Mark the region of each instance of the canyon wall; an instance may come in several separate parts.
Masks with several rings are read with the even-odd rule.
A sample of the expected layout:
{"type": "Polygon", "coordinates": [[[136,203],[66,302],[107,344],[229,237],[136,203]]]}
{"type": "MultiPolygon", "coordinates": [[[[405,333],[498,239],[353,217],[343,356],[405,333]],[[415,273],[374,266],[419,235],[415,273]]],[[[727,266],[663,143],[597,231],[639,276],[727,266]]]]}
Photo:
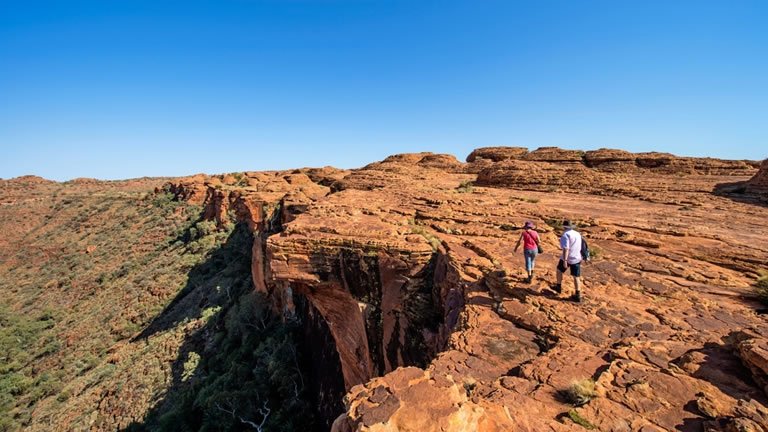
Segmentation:
{"type": "Polygon", "coordinates": [[[345,171],[331,169],[242,174],[242,178],[193,178],[174,183],[171,189],[179,199],[203,199],[206,217],[226,224],[225,213],[246,222],[254,234],[252,273],[255,288],[269,297],[277,314],[302,324],[309,365],[305,365],[324,423],[335,431],[392,430],[531,430],[580,430],[586,423],[602,430],[650,431],[700,427],[709,430],[761,430],[768,420],[765,389],[767,324],[750,286],[768,259],[764,207],[739,202],[711,193],[723,181],[747,181],[760,188],[760,172],[749,162],[677,157],[660,153],[634,154],[617,150],[583,152],[555,149],[488,148],[475,150],[463,164],[448,155],[426,153],[397,155],[357,170],[345,171]],[[595,259],[585,267],[585,302],[576,305],[550,290],[558,248],[559,223],[565,218],[576,220],[595,251],[595,259]],[[513,250],[524,220],[536,223],[546,252],[537,261],[537,278],[530,284],[524,282],[521,253],[513,250]],[[570,386],[589,379],[594,390],[580,403],[568,398],[570,386]]]}

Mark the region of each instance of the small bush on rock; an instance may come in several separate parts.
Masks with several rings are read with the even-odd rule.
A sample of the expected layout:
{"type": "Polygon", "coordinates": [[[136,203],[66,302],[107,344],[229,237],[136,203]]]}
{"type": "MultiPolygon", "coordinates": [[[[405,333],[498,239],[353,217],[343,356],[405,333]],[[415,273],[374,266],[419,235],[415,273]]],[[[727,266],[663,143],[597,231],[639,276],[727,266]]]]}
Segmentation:
{"type": "Polygon", "coordinates": [[[760,275],[754,285],[756,291],[762,302],[768,304],[768,271],[761,271],[760,275]]]}
{"type": "Polygon", "coordinates": [[[572,409],[568,413],[568,417],[575,423],[589,430],[594,430],[595,426],[590,422],[579,414],[577,411],[572,409]]]}
{"type": "Polygon", "coordinates": [[[457,187],[457,191],[461,193],[472,193],[473,191],[473,182],[471,181],[464,181],[457,187]]]}
{"type": "Polygon", "coordinates": [[[579,406],[584,405],[597,396],[595,381],[591,379],[581,379],[572,383],[563,393],[567,400],[574,405],[579,406]]]}

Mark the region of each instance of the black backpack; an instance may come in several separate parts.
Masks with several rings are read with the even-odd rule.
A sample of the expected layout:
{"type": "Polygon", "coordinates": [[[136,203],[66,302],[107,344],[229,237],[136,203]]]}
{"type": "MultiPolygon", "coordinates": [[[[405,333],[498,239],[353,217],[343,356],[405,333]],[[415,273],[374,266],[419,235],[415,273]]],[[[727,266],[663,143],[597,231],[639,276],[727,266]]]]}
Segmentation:
{"type": "Polygon", "coordinates": [[[585,238],[582,235],[581,242],[581,255],[583,260],[585,261],[589,261],[590,259],[590,252],[588,244],[585,238]]]}

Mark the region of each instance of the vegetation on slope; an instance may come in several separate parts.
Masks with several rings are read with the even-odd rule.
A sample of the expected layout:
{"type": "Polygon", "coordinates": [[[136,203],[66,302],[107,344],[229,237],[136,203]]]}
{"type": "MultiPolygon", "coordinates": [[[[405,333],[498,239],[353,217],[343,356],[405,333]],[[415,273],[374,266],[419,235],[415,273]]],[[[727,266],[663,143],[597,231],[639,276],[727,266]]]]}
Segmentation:
{"type": "Polygon", "coordinates": [[[213,223],[199,220],[200,208],[174,201],[168,193],[151,194],[148,187],[124,187],[119,183],[101,183],[97,185],[43,184],[33,191],[34,199],[24,199],[0,208],[0,232],[15,233],[0,245],[0,372],[0,431],[49,430],[53,424],[62,429],[119,429],[148,417],[146,425],[133,424],[135,428],[201,430],[213,421],[225,430],[229,420],[232,429],[250,427],[240,419],[262,423],[260,412],[269,412],[264,425],[292,418],[284,424],[308,424],[311,419],[303,415],[302,388],[291,328],[273,319],[252,290],[250,279],[250,236],[242,226],[218,230],[213,223]]]}
{"type": "MultiPolygon", "coordinates": [[[[151,430],[178,431],[201,430],[206,431],[262,429],[272,431],[308,430],[312,423],[311,407],[305,400],[304,383],[299,366],[299,354],[294,342],[297,328],[295,323],[284,323],[272,314],[265,298],[253,290],[250,278],[250,255],[242,252],[250,250],[252,239],[243,225],[238,225],[222,248],[215,252],[201,268],[201,274],[212,274],[203,267],[216,268],[216,286],[228,286],[228,291],[217,300],[207,300],[217,305],[202,311],[215,311],[215,316],[187,339],[173,368],[173,383],[161,404],[149,414],[142,424],[135,423],[128,429],[135,431],[151,430]]],[[[188,310],[183,301],[176,306],[170,307],[166,313],[175,315],[175,309],[188,310]]],[[[211,281],[201,277],[202,285],[211,281]]],[[[194,296],[183,292],[179,295],[194,296]]]]}

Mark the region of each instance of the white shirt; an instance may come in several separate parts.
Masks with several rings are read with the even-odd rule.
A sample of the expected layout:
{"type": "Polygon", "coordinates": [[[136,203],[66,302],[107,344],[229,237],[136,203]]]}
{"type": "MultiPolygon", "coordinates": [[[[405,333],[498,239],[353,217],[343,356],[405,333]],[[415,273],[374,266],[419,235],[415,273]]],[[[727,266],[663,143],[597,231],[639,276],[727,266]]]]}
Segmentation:
{"type": "Polygon", "coordinates": [[[568,249],[568,254],[566,258],[568,265],[575,264],[582,262],[581,250],[582,244],[582,239],[580,233],[572,229],[568,229],[560,238],[560,245],[562,249],[568,249]]]}

